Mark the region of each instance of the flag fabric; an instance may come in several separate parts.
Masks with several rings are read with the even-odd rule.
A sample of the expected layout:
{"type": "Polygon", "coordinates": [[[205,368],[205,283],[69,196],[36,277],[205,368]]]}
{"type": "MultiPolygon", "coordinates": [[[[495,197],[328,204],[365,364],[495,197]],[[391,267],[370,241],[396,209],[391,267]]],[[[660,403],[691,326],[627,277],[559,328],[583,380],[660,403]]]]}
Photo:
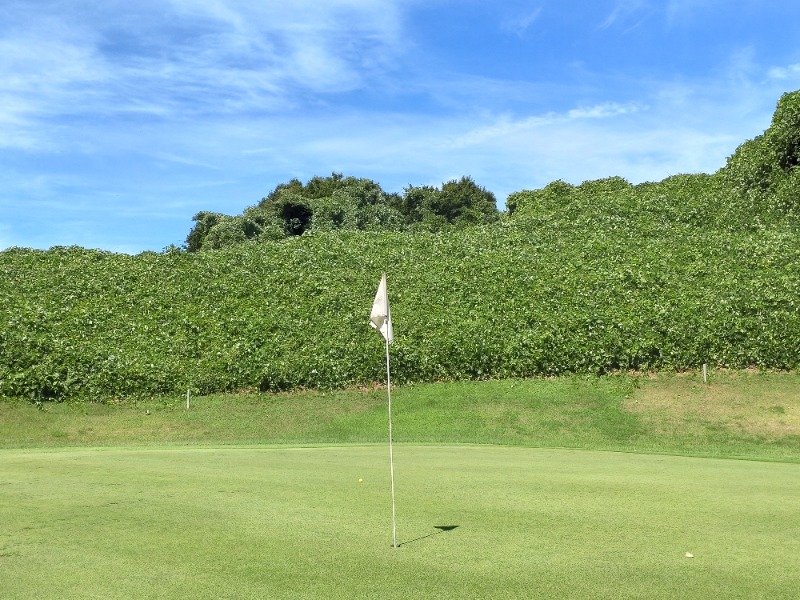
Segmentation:
{"type": "Polygon", "coordinates": [[[381,333],[388,343],[393,343],[393,333],[389,303],[387,291],[386,274],[384,273],[382,277],[375,297],[370,316],[370,325],[381,333]]]}

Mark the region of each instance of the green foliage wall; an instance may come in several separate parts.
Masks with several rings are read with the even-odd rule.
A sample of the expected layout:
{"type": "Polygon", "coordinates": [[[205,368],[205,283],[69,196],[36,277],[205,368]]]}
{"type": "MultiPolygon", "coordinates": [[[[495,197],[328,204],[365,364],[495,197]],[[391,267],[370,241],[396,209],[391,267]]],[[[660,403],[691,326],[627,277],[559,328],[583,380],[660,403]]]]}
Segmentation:
{"type": "Polygon", "coordinates": [[[597,221],[576,222],[545,217],[509,219],[500,224],[441,234],[333,232],[203,253],[145,254],[133,257],[72,248],[42,251],[16,250],[0,253],[3,302],[0,314],[0,395],[39,399],[88,398],[174,393],[190,388],[202,392],[256,388],[275,391],[299,387],[337,387],[383,380],[383,339],[368,326],[368,314],[381,272],[387,270],[396,341],[392,349],[393,376],[397,382],[540,375],[573,372],[600,373],[616,369],[685,369],[703,364],[737,367],[797,368],[800,364],[800,256],[796,223],[778,225],[767,231],[720,232],[677,223],[653,230],[610,215],[602,228],[597,221]]]}

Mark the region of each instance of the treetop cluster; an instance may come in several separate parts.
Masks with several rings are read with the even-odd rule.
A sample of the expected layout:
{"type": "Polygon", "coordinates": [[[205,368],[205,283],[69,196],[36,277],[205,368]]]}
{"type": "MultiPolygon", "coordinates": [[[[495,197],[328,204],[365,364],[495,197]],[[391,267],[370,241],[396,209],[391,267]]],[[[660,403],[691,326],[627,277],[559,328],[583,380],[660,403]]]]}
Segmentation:
{"type": "Polygon", "coordinates": [[[402,194],[386,192],[373,180],[334,173],[328,177],[314,177],[304,184],[297,179],[280,184],[256,205],[246,208],[241,215],[231,216],[213,212],[199,212],[193,218],[195,225],[186,240],[186,249],[191,252],[237,245],[248,241],[271,240],[317,232],[337,230],[362,231],[437,231],[495,222],[500,218],[495,195],[466,177],[446,182],[441,187],[423,186],[408,186],[402,194]]]}

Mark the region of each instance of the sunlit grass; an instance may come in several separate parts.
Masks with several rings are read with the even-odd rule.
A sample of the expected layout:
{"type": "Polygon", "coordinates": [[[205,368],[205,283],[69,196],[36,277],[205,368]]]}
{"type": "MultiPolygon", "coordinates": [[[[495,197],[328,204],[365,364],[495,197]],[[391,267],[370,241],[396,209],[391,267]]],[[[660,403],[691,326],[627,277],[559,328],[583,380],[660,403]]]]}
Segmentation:
{"type": "Polygon", "coordinates": [[[0,567],[3,597],[14,598],[580,598],[794,598],[800,585],[800,514],[793,508],[800,489],[800,447],[796,419],[800,406],[798,373],[714,373],[706,385],[699,374],[534,379],[407,386],[393,390],[399,549],[392,549],[388,468],[386,389],[265,395],[247,394],[190,398],[165,398],[116,404],[0,403],[0,567]]]}
{"type": "Polygon", "coordinates": [[[382,446],[266,449],[158,448],[48,451],[4,450],[0,464],[0,567],[5,598],[405,598],[795,598],[800,580],[800,513],[794,508],[800,489],[800,465],[585,451],[473,446],[395,445],[399,549],[392,549],[387,452],[382,446]]]}

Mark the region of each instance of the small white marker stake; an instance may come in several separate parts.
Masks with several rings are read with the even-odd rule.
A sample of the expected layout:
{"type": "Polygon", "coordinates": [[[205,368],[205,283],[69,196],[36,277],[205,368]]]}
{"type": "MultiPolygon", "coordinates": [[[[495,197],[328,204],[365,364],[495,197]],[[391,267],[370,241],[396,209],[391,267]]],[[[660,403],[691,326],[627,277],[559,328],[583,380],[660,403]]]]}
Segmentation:
{"type": "Polygon", "coordinates": [[[704,382],[706,385],[708,381],[707,378],[707,365],[705,362],[703,365],[703,376],[704,382]]]}
{"type": "Polygon", "coordinates": [[[190,406],[190,389],[187,389],[186,398],[186,409],[189,410],[190,406]]]}

